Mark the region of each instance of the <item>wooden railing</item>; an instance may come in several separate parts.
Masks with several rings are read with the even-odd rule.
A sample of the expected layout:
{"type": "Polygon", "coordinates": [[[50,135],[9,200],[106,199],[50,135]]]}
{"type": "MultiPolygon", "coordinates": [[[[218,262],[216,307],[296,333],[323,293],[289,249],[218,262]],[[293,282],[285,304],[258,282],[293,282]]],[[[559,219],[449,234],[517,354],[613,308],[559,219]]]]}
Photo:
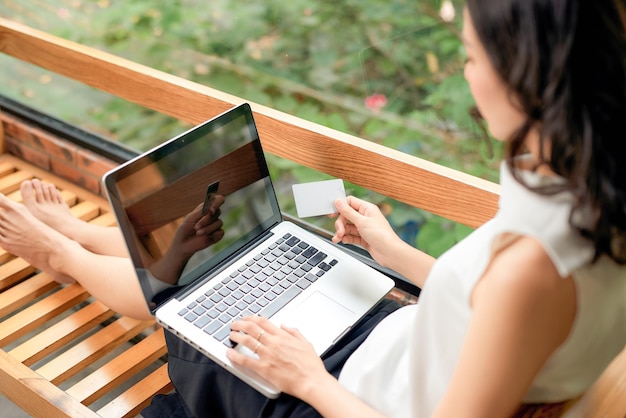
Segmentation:
{"type": "MultiPolygon", "coordinates": [[[[407,204],[476,228],[492,217],[497,209],[499,186],[495,184],[353,136],[256,104],[251,102],[264,148],[269,152],[382,194],[407,204]]],[[[213,89],[124,59],[110,54],[55,37],[0,17],[0,52],[51,71],[154,110],[193,124],[198,124],[245,100],[213,89]]],[[[624,418],[626,408],[626,359],[623,352],[582,403],[585,416],[603,416],[624,418]]]]}
{"type": "MultiPolygon", "coordinates": [[[[382,194],[408,204],[473,227],[478,226],[493,216],[496,210],[499,187],[495,184],[353,136],[256,104],[251,103],[264,149],[269,152],[382,194]]],[[[0,18],[0,51],[4,53],[154,110],[197,125],[244,100],[216,90],[124,59],[116,56],[61,39],[8,20],[0,18]]]]}

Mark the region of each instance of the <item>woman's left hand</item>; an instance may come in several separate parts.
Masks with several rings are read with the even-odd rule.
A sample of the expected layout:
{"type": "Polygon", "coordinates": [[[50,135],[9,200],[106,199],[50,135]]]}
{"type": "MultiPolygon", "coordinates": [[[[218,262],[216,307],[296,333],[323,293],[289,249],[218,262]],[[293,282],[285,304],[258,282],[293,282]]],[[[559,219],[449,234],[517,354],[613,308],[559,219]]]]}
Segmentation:
{"type": "Polygon", "coordinates": [[[243,345],[256,354],[258,358],[244,354],[234,349],[229,350],[228,357],[235,364],[249,368],[267,380],[279,389],[284,392],[300,398],[317,382],[322,381],[329,376],[320,358],[315,352],[313,347],[298,330],[284,326],[279,327],[270,322],[267,318],[256,316],[250,316],[232,323],[230,338],[233,342],[243,345]]]}

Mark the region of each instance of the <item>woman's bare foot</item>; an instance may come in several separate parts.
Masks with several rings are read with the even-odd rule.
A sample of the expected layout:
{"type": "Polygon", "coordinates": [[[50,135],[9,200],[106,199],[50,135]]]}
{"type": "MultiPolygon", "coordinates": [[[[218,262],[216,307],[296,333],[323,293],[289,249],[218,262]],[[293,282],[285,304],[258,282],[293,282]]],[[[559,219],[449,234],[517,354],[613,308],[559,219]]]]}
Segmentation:
{"type": "Polygon", "coordinates": [[[47,225],[66,236],[72,238],[71,234],[83,223],[71,213],[69,207],[65,202],[61,193],[53,184],[41,182],[37,179],[23,181],[20,187],[20,189],[24,204],[35,217],[47,225]]]}
{"type": "Polygon", "coordinates": [[[10,253],[22,258],[35,267],[45,272],[58,282],[63,283],[70,283],[75,282],[72,278],[58,271],[53,264],[53,260],[56,253],[65,251],[68,246],[77,244],[33,216],[27,207],[9,199],[4,195],[0,193],[0,246],[10,253]]]}
{"type": "Polygon", "coordinates": [[[65,203],[61,192],[52,184],[33,179],[22,182],[20,189],[25,206],[36,218],[61,234],[80,245],[89,251],[97,254],[124,257],[128,257],[126,246],[119,228],[92,224],[75,217],[71,212],[69,206],[65,203]]]}

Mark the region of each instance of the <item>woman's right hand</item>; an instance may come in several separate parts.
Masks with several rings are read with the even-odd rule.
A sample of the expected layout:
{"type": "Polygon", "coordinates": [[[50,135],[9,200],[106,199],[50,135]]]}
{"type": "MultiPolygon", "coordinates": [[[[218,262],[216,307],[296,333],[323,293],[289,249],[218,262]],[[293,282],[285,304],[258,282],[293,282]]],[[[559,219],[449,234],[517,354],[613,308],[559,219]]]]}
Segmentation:
{"type": "Polygon", "coordinates": [[[380,264],[384,266],[389,266],[390,257],[393,257],[394,249],[401,240],[393,230],[391,226],[378,207],[371,203],[355,197],[350,196],[345,200],[338,199],[335,203],[338,214],[335,224],[336,232],[332,239],[333,243],[340,243],[351,244],[360,246],[369,252],[372,257],[380,264]]]}

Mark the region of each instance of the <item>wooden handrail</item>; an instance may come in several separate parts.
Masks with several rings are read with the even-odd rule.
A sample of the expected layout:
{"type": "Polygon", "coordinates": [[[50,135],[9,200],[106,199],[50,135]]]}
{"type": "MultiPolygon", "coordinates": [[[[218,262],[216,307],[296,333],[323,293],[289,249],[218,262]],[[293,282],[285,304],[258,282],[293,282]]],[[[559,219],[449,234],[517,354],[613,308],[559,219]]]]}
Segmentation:
{"type": "MultiPolygon", "coordinates": [[[[251,102],[265,151],[269,152],[382,194],[405,203],[473,227],[478,226],[496,214],[499,185],[359,138],[251,102]]],[[[92,48],[59,38],[0,17],[0,52],[4,53],[151,109],[194,124],[200,123],[243,101],[242,99],[219,91],[92,48]]]]}

